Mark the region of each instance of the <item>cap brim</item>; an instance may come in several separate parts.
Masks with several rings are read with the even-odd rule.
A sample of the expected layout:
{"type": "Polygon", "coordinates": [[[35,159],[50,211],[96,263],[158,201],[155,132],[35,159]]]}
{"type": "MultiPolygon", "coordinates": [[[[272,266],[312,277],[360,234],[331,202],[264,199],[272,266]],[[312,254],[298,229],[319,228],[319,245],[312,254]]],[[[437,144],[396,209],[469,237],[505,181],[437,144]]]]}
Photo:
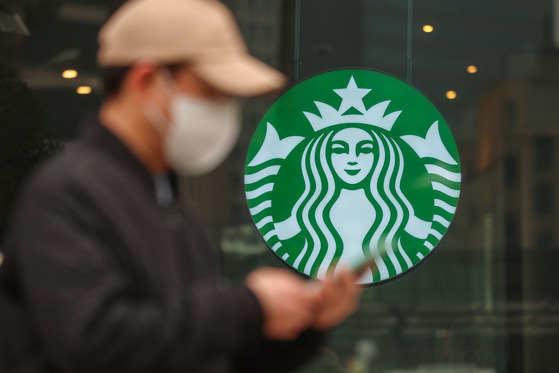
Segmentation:
{"type": "Polygon", "coordinates": [[[287,80],[283,74],[257,59],[247,54],[240,54],[235,56],[231,56],[225,61],[206,61],[195,64],[191,66],[193,72],[210,85],[219,90],[225,93],[243,97],[256,96],[280,90],[287,84],[287,80]]]}

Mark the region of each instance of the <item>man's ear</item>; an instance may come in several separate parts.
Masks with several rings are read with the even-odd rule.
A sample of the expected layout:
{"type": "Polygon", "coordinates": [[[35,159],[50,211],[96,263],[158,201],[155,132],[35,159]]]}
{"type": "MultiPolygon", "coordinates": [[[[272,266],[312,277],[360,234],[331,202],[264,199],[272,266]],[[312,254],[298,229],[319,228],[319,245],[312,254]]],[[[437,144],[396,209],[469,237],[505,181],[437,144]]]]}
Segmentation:
{"type": "Polygon", "coordinates": [[[153,64],[144,63],[133,65],[128,72],[124,83],[125,87],[137,102],[141,104],[151,100],[159,100],[155,97],[159,96],[160,87],[158,86],[156,78],[157,66],[153,64]]]}

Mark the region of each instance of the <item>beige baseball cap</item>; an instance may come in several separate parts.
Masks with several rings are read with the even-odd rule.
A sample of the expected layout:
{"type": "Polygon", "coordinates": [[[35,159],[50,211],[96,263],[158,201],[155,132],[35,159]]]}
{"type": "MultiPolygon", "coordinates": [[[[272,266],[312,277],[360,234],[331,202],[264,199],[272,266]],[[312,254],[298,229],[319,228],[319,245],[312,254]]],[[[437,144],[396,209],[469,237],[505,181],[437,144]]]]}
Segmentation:
{"type": "Polygon", "coordinates": [[[99,33],[99,41],[98,64],[105,67],[114,66],[130,66],[143,62],[163,64],[187,62],[193,72],[208,84],[224,92],[239,96],[253,96],[281,89],[286,83],[286,79],[281,73],[249,54],[233,16],[227,7],[217,0],[129,0],[108,20],[99,33]]]}

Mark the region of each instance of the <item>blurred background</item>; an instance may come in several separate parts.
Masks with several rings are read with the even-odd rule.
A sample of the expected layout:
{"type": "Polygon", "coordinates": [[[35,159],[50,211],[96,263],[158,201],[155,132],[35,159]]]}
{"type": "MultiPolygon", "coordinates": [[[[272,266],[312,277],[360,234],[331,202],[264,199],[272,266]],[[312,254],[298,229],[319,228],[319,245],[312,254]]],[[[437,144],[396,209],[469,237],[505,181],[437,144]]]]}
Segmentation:
{"type": "MultiPolygon", "coordinates": [[[[358,312],[331,334],[326,351],[300,372],[472,372],[555,373],[559,371],[559,90],[559,0],[224,0],[234,13],[252,54],[287,73],[293,83],[319,72],[337,67],[365,67],[385,71],[407,80],[427,95],[445,116],[459,147],[463,172],[462,195],[453,224],[433,254],[421,266],[395,281],[366,289],[358,312]]],[[[0,239],[5,231],[21,182],[36,165],[72,142],[84,117],[94,115],[101,101],[100,81],[95,63],[97,31],[123,0],[0,0],[0,239]]],[[[265,245],[251,222],[243,190],[243,171],[248,144],[259,119],[274,98],[245,100],[243,138],[225,164],[208,176],[181,180],[182,195],[202,211],[223,247],[223,272],[232,282],[241,279],[248,271],[263,265],[284,266],[265,245]]]]}

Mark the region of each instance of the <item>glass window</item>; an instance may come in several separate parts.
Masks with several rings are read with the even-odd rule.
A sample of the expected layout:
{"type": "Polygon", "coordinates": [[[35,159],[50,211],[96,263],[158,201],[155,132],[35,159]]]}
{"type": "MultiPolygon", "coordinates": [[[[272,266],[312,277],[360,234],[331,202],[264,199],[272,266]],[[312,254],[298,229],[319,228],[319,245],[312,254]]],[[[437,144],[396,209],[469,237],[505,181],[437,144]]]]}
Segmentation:
{"type": "Polygon", "coordinates": [[[508,155],[504,162],[505,184],[508,187],[514,187],[518,182],[518,176],[519,172],[518,170],[519,166],[518,158],[514,155],[508,155]]]}
{"type": "Polygon", "coordinates": [[[554,210],[554,206],[553,202],[554,196],[554,191],[552,185],[546,183],[538,185],[534,188],[533,200],[534,198],[534,210],[535,214],[540,215],[546,215],[548,216],[552,214],[554,210]]]}
{"type": "Polygon", "coordinates": [[[451,228],[431,257],[411,273],[382,286],[367,289],[359,312],[332,335],[330,353],[319,363],[305,371],[395,372],[527,372],[556,369],[558,365],[547,347],[536,352],[537,346],[559,343],[549,308],[538,306],[537,301],[556,307],[553,293],[544,283],[540,270],[547,274],[545,283],[558,285],[559,276],[548,269],[547,259],[557,260],[555,216],[558,207],[554,197],[558,182],[554,164],[558,152],[554,145],[556,106],[550,102],[558,86],[556,78],[558,36],[549,25],[556,23],[551,2],[454,1],[377,1],[345,1],[342,8],[337,1],[292,1],[295,36],[292,48],[295,61],[293,76],[296,81],[328,69],[359,66],[386,71],[409,81],[431,98],[445,116],[457,140],[464,169],[461,201],[451,228]],[[549,332],[541,336],[547,322],[549,332]]]}
{"type": "Polygon", "coordinates": [[[554,144],[554,138],[550,136],[537,136],[534,140],[534,154],[533,161],[534,159],[533,167],[537,170],[543,172],[550,171],[553,166],[554,158],[553,152],[554,144]]]}

